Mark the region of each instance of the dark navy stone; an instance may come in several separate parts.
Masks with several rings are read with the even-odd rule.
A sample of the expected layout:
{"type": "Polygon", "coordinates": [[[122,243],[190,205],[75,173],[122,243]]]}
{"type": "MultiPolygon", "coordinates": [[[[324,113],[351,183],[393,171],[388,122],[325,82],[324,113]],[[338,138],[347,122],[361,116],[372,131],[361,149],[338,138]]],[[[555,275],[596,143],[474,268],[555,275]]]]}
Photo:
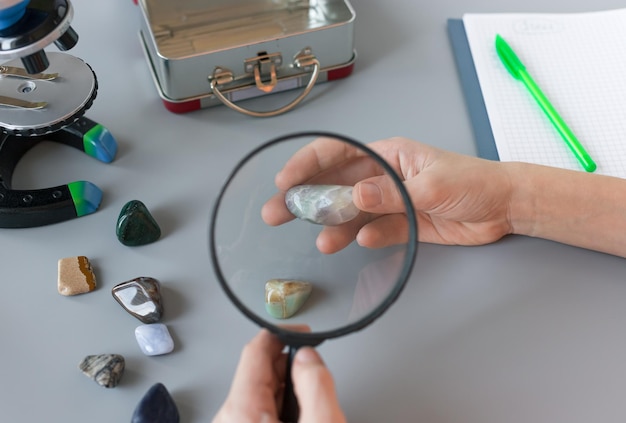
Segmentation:
{"type": "Polygon", "coordinates": [[[179,423],[180,419],[178,410],[171,396],[163,384],[156,382],[147,392],[136,407],[132,417],[131,423],[179,423]]]}
{"type": "Polygon", "coordinates": [[[121,243],[128,246],[136,246],[148,244],[154,242],[160,238],[161,234],[161,229],[144,204],[140,201],[136,200],[132,200],[125,204],[120,213],[117,221],[116,234],[121,243]]]}

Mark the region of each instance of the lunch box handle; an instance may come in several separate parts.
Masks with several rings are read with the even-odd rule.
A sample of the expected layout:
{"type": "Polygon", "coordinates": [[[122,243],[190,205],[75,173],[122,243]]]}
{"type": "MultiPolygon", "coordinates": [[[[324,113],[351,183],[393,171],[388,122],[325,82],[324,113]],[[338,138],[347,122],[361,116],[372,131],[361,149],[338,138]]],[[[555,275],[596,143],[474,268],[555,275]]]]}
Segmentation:
{"type": "MultiPolygon", "coordinates": [[[[292,109],[302,101],[310,92],[317,81],[320,71],[320,63],[312,53],[311,49],[307,47],[295,56],[293,64],[296,68],[300,69],[311,70],[311,76],[309,81],[301,94],[288,104],[277,109],[268,111],[254,111],[240,106],[234,103],[225,96],[217,87],[221,84],[226,84],[232,82],[234,78],[232,71],[222,68],[216,68],[210,80],[210,86],[213,93],[223,104],[234,110],[247,115],[255,117],[272,117],[286,112],[292,109]]],[[[270,81],[266,83],[261,81],[260,66],[254,66],[255,85],[261,90],[268,93],[273,89],[277,82],[275,63],[270,63],[270,81]]]]}

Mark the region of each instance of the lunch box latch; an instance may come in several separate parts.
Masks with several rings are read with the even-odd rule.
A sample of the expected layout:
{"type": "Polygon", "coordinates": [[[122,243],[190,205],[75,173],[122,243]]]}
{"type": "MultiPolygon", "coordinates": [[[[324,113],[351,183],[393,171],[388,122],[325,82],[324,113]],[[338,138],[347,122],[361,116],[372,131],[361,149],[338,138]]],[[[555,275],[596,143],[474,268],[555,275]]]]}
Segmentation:
{"type": "MultiPolygon", "coordinates": [[[[266,117],[278,115],[290,110],[302,101],[309,93],[318,79],[320,68],[320,64],[310,47],[306,47],[293,57],[293,61],[289,66],[311,74],[309,81],[301,94],[288,104],[275,110],[265,111],[253,111],[237,105],[227,98],[219,89],[224,86],[238,79],[230,69],[219,67],[215,68],[213,74],[209,76],[211,89],[216,98],[233,110],[255,117],[266,117]]],[[[260,52],[256,57],[245,59],[244,64],[245,77],[253,76],[256,87],[265,93],[270,93],[276,86],[278,82],[277,72],[283,64],[283,58],[280,52],[272,53],[260,52]]]]}

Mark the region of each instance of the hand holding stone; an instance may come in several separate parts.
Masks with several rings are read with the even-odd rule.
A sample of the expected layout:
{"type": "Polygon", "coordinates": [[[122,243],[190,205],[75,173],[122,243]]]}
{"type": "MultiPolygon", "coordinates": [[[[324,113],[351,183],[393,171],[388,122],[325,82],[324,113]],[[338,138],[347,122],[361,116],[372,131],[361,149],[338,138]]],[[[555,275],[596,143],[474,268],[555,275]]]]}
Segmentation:
{"type": "MultiPolygon", "coordinates": [[[[478,245],[492,242],[513,231],[510,219],[510,206],[514,189],[511,183],[510,167],[505,164],[450,152],[405,138],[397,137],[374,142],[366,145],[388,163],[404,183],[417,214],[419,241],[443,244],[478,245]]],[[[280,192],[266,202],[262,210],[262,219],[269,225],[275,226],[288,222],[294,218],[285,205],[284,194],[293,185],[334,183],[353,186],[352,198],[355,205],[362,211],[357,218],[343,225],[323,228],[316,241],[318,249],[325,254],[337,252],[356,240],[359,245],[370,248],[379,248],[407,242],[408,227],[404,203],[392,180],[378,163],[364,151],[349,144],[329,139],[318,139],[296,152],[276,176],[275,183],[280,192]]]]}
{"type": "MultiPolygon", "coordinates": [[[[364,180],[373,177],[388,179],[388,186],[391,191],[398,190],[377,161],[363,150],[340,140],[328,138],[319,138],[301,149],[292,156],[275,178],[275,183],[280,191],[265,204],[262,210],[262,217],[266,224],[274,226],[283,224],[297,217],[327,226],[321,232],[317,240],[317,248],[324,253],[334,253],[344,248],[357,238],[362,229],[381,216],[360,212],[352,187],[364,180]],[[342,198],[336,195],[330,197],[328,193],[341,186],[345,187],[352,199],[348,205],[343,201],[335,207],[335,216],[325,217],[327,210],[320,205],[318,212],[310,210],[310,204],[323,204],[329,198],[342,198]],[[298,209],[293,207],[294,199],[303,192],[312,193],[315,198],[298,209]],[[316,185],[319,189],[311,190],[316,185]]],[[[370,244],[365,246],[372,247],[386,246],[370,244]]]]}

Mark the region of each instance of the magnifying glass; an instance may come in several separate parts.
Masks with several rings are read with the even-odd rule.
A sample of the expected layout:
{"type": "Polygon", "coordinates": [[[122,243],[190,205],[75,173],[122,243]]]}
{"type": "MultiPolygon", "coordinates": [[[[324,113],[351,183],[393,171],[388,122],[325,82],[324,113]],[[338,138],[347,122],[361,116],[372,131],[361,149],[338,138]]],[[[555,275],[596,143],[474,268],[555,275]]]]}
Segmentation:
{"type": "Polygon", "coordinates": [[[402,181],[387,162],[367,146],[345,136],[323,132],[302,132],[279,137],[256,148],[238,163],[224,184],[214,205],[209,230],[210,255],[217,278],[226,294],[236,307],[252,321],[276,334],[289,349],[288,368],[281,422],[298,422],[298,408],[289,376],[293,357],[300,346],[317,346],[325,340],[342,336],[363,329],[384,313],[399,296],[411,272],[417,251],[417,228],[415,212],[402,181]],[[399,216],[371,214],[358,210],[352,201],[353,185],[369,177],[384,178],[404,204],[404,217],[408,243],[381,248],[366,248],[353,241],[358,231],[369,231],[377,236],[384,237],[386,224],[399,216]],[[307,325],[311,332],[299,332],[293,326],[307,325]],[[334,244],[330,252],[324,249],[334,244]]]}

